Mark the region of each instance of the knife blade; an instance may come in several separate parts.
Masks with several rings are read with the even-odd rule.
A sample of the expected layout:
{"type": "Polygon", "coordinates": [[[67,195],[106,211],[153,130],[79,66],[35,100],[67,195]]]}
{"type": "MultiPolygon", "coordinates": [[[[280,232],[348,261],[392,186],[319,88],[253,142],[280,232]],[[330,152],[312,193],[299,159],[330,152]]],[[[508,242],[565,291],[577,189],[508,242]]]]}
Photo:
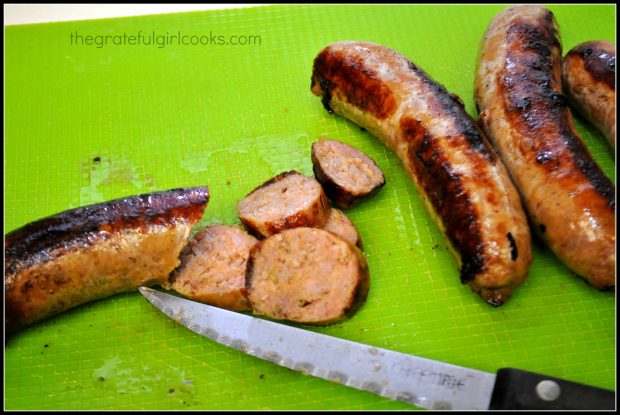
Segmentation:
{"type": "Polygon", "coordinates": [[[217,342],[245,353],[297,371],[427,409],[479,410],[492,409],[615,409],[615,392],[552,377],[516,369],[501,369],[495,374],[441,362],[355,342],[199,303],[146,287],[139,287],[141,294],[157,308],[180,324],[199,334],[217,342]]]}

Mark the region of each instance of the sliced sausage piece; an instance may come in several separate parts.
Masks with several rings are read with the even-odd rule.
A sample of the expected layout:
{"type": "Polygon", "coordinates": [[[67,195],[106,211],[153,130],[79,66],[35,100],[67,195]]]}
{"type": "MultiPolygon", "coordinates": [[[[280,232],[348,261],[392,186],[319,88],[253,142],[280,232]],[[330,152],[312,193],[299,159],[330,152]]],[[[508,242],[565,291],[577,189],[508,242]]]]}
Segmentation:
{"type": "Polygon", "coordinates": [[[615,47],[611,42],[601,40],[585,42],[576,46],[567,53],[562,62],[562,77],[563,89],[569,98],[570,103],[590,122],[603,133],[613,148],[615,148],[616,136],[616,111],[615,76],[615,64],[616,58],[615,47]]]}
{"type": "Polygon", "coordinates": [[[375,193],[385,184],[385,179],[382,171],[374,161],[364,153],[349,145],[335,140],[322,139],[312,144],[311,155],[315,177],[322,185],[327,195],[337,207],[350,208],[359,200],[375,193]]]}
{"type": "Polygon", "coordinates": [[[325,230],[313,228],[300,227],[283,231],[256,244],[251,250],[246,273],[246,288],[254,313],[278,320],[286,320],[299,323],[323,325],[336,322],[351,316],[364,302],[369,288],[369,274],[366,260],[361,251],[341,238],[325,230]]]}
{"type": "Polygon", "coordinates": [[[595,162],[575,128],[561,85],[561,41],[555,17],[548,8],[538,5],[520,5],[509,7],[493,18],[481,42],[475,79],[475,101],[480,114],[480,122],[504,162],[521,194],[535,231],[565,265],[596,288],[605,289],[615,287],[615,187],[595,162]]]}
{"type": "Polygon", "coordinates": [[[237,204],[238,216],[251,232],[259,238],[268,237],[285,229],[299,227],[322,227],[325,223],[329,214],[329,203],[321,185],[313,178],[301,174],[295,171],[290,171],[279,174],[256,188],[237,204]]]}
{"type": "Polygon", "coordinates": [[[212,225],[199,231],[185,248],[181,255],[181,264],[171,277],[171,288],[189,299],[237,311],[246,311],[251,309],[245,293],[245,271],[250,249],[258,240],[239,227],[223,225],[212,225]]]}
{"type": "Polygon", "coordinates": [[[340,209],[332,208],[329,216],[325,224],[322,229],[329,231],[338,235],[353,245],[357,246],[359,249],[363,249],[363,244],[360,235],[352,222],[340,209]]]}
{"type": "Polygon", "coordinates": [[[209,200],[208,187],[197,187],[171,190],[129,197],[69,210],[31,223],[11,232],[5,236],[5,325],[7,332],[13,332],[50,316],[86,302],[137,289],[138,286],[159,284],[167,288],[169,275],[179,264],[179,254],[187,242],[192,228],[201,218],[209,200]]]}
{"type": "Polygon", "coordinates": [[[430,214],[446,238],[457,262],[462,282],[467,284],[491,305],[498,306],[506,301],[513,289],[524,282],[531,263],[531,238],[526,216],[517,192],[503,164],[498,159],[474,120],[467,114],[460,99],[433,80],[420,68],[401,54],[384,46],[372,43],[344,41],[331,44],[318,53],[314,61],[311,88],[312,92],[320,97],[325,108],[351,120],[371,133],[397,154],[417,188],[430,214]]]}

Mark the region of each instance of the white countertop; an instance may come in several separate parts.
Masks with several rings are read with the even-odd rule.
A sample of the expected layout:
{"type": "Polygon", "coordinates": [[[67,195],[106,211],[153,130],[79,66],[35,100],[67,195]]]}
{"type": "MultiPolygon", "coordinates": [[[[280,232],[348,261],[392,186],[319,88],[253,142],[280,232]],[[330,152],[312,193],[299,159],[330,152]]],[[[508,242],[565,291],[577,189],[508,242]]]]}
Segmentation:
{"type": "Polygon", "coordinates": [[[4,4],[4,25],[65,21],[103,18],[179,12],[261,6],[263,4],[4,4]]]}

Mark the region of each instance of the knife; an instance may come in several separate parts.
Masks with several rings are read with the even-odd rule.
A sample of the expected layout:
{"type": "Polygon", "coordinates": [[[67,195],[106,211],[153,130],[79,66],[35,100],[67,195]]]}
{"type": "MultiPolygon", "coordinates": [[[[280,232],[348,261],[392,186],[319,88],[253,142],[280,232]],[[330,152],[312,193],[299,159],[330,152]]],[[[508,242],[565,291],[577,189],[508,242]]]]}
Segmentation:
{"type": "Polygon", "coordinates": [[[501,369],[495,374],[436,361],[338,338],[192,301],[146,287],[140,287],[139,292],[156,307],[182,325],[201,335],[250,355],[314,376],[424,408],[438,410],[532,409],[553,410],[615,410],[615,392],[565,380],[516,369],[501,369]]]}

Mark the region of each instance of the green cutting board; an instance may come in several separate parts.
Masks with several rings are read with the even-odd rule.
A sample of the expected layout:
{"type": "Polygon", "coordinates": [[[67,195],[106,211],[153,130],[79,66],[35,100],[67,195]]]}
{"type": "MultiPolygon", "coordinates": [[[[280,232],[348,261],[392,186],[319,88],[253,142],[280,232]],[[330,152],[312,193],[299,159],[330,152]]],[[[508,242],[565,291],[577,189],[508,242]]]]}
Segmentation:
{"type": "MultiPolygon", "coordinates": [[[[387,184],[376,196],[348,212],[362,236],[371,272],[371,287],[366,303],[350,321],[309,330],[486,371],[512,366],[615,390],[615,293],[595,291],[571,273],[540,243],[534,244],[534,261],[527,281],[501,308],[492,308],[459,282],[455,261],[398,159],[367,133],[344,119],[328,114],[309,90],[313,57],[328,43],[346,39],[378,42],[399,50],[465,101],[466,109],[474,116],[473,82],[477,45],[491,18],[505,6],[303,6],[281,6],[5,27],[5,224],[7,232],[33,220],[74,207],[139,193],[184,186],[210,185],[212,198],[200,226],[212,223],[237,223],[235,204],[256,186],[279,172],[294,169],[311,176],[310,144],[323,135],[349,143],[373,157],[385,173],[387,184]],[[207,45],[179,45],[174,36],[186,36],[185,41],[215,40],[207,45]],[[145,46],[154,31],[157,43],[145,46]],[[216,44],[226,40],[247,45],[216,44]]],[[[9,339],[5,349],[5,409],[86,409],[410,409],[408,405],[315,378],[246,355],[194,334],[162,314],[135,292],[86,304],[29,328],[9,339]]],[[[588,39],[615,39],[615,6],[550,6],[559,21],[565,51],[588,39]]],[[[601,135],[577,117],[576,125],[597,161],[615,183],[614,155],[601,135]]]]}

